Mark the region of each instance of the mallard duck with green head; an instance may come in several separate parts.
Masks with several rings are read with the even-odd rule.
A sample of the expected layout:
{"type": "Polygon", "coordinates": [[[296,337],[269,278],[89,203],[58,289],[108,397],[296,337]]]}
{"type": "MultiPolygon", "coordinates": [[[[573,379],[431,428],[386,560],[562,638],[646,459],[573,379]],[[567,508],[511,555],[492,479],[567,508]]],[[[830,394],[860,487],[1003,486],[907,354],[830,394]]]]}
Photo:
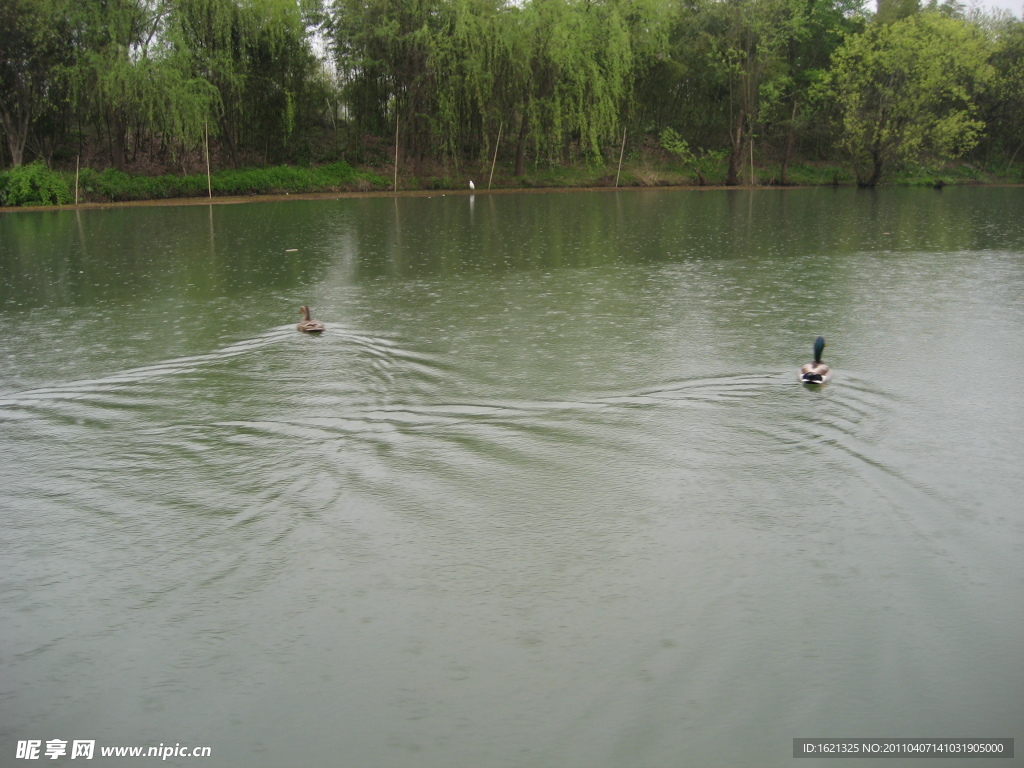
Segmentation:
{"type": "Polygon", "coordinates": [[[325,329],[324,324],[320,321],[311,319],[311,314],[308,306],[304,305],[299,308],[303,318],[303,320],[297,324],[297,330],[301,332],[313,334],[322,333],[325,329]]]}
{"type": "Polygon", "coordinates": [[[824,338],[819,336],[814,343],[814,362],[805,364],[801,368],[799,374],[799,380],[804,383],[813,384],[823,384],[831,380],[832,374],[830,367],[821,360],[823,351],[826,345],[824,338]]]}

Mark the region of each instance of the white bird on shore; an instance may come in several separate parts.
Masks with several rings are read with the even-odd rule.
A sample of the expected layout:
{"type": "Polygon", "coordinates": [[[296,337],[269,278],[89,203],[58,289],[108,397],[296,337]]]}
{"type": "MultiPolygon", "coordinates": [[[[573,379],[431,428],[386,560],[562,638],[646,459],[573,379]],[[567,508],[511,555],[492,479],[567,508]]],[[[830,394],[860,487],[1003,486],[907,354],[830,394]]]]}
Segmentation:
{"type": "Polygon", "coordinates": [[[471,190],[475,190],[475,185],[472,179],[469,182],[469,187],[471,190]]]}

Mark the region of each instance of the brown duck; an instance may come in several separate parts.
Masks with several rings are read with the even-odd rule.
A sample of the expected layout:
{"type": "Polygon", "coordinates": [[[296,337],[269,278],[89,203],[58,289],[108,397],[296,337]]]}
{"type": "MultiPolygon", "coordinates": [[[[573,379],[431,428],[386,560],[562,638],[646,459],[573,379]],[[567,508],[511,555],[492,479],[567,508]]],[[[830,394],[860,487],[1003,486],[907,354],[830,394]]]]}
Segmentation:
{"type": "Polygon", "coordinates": [[[315,334],[322,333],[325,329],[324,324],[320,321],[311,319],[310,310],[308,306],[304,305],[299,308],[304,320],[297,324],[297,330],[301,332],[315,334]]]}

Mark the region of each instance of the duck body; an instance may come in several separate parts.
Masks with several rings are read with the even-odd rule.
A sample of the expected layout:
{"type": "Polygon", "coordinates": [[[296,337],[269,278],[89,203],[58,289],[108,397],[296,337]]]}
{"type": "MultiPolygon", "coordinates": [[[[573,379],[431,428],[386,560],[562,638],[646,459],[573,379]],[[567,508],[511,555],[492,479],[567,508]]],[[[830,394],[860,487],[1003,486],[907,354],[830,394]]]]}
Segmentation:
{"type": "Polygon", "coordinates": [[[324,324],[320,321],[311,319],[310,311],[308,306],[302,305],[300,309],[303,319],[297,326],[297,330],[304,333],[317,334],[322,333],[325,329],[324,324]]]}
{"type": "Polygon", "coordinates": [[[814,344],[814,361],[801,367],[798,377],[801,382],[808,384],[824,384],[832,379],[832,372],[829,366],[821,361],[822,354],[825,346],[825,341],[823,337],[818,337],[814,344]]]}

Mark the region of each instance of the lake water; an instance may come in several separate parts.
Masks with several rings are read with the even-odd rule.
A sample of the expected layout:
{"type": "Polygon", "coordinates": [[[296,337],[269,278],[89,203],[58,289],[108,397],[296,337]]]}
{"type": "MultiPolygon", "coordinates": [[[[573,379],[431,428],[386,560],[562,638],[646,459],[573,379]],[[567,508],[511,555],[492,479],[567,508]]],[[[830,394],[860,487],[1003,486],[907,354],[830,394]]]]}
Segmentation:
{"type": "Polygon", "coordinates": [[[100,757],[100,746],[210,746],[209,759],[170,758],[165,764],[241,768],[341,766],[356,768],[621,768],[818,766],[832,761],[792,759],[794,737],[1021,737],[1024,720],[1024,188],[948,188],[944,190],[673,190],[294,201],[212,206],[0,214],[0,766],[39,764],[15,758],[18,741],[39,740],[45,764],[79,763],[45,758],[47,740],[95,740],[94,766],[161,763],[100,757]],[[823,388],[804,388],[795,378],[820,333],[836,378],[823,388]],[[301,303],[328,325],[320,338],[295,331],[301,303]]]}

